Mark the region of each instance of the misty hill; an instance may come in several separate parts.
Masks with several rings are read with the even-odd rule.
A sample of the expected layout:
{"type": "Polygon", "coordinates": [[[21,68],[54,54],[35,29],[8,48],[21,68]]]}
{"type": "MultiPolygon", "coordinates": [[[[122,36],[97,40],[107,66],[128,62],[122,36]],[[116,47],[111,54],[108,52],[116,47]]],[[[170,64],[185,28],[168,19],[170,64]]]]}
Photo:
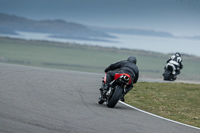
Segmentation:
{"type": "Polygon", "coordinates": [[[16,31],[32,32],[47,33],[51,34],[51,37],[64,38],[80,39],[85,40],[92,40],[105,41],[107,40],[99,39],[99,37],[108,38],[113,38],[113,36],[111,36],[108,34],[107,34],[104,32],[92,30],[86,26],[76,23],[71,22],[67,22],[63,20],[60,19],[56,20],[47,20],[37,21],[13,15],[9,15],[1,13],[0,14],[0,33],[5,34],[17,34],[16,31]]]}
{"type": "Polygon", "coordinates": [[[61,19],[53,20],[47,20],[37,21],[29,19],[22,17],[0,13],[0,33],[7,34],[17,34],[16,31],[35,32],[44,33],[48,33],[52,34],[51,37],[64,38],[76,39],[87,40],[105,41],[107,40],[103,40],[102,37],[104,38],[113,38],[115,37],[108,34],[111,33],[130,34],[137,35],[151,36],[164,37],[175,37],[171,34],[166,32],[158,32],[151,30],[129,29],[106,28],[98,27],[90,27],[80,24],[71,22],[67,22],[61,19]],[[101,37],[101,39],[98,38],[101,37]]]}
{"type": "Polygon", "coordinates": [[[32,32],[45,33],[49,33],[50,37],[57,38],[76,39],[80,40],[97,41],[104,41],[109,42],[108,38],[117,38],[114,36],[110,35],[110,33],[125,34],[135,35],[148,36],[162,37],[173,38],[183,38],[187,39],[200,40],[200,36],[193,36],[189,37],[187,36],[179,37],[175,36],[168,32],[150,30],[136,29],[124,29],[114,28],[96,27],[92,27],[72,22],[65,22],[67,21],[61,19],[53,20],[44,20],[38,21],[29,19],[22,17],[0,13],[0,34],[15,34],[16,36],[17,32],[16,31],[32,32]]]}

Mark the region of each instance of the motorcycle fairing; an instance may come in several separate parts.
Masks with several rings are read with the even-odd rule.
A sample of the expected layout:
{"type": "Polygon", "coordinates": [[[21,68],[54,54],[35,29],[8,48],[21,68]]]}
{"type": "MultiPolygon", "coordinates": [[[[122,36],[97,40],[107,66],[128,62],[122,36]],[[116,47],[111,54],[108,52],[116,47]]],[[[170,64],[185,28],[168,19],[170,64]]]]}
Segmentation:
{"type": "Polygon", "coordinates": [[[129,77],[129,81],[128,84],[130,84],[132,82],[131,79],[130,75],[126,73],[116,73],[114,79],[115,80],[119,78],[119,77],[124,75],[128,77],[129,77]]]}
{"type": "Polygon", "coordinates": [[[175,68],[174,64],[168,63],[166,66],[167,70],[170,65],[173,69],[174,72],[176,70],[176,66],[175,68]]]}
{"type": "Polygon", "coordinates": [[[173,61],[170,61],[170,62],[166,64],[166,66],[167,70],[169,66],[171,66],[173,70],[172,71],[174,74],[176,70],[176,66],[180,66],[179,65],[176,61],[171,60],[173,61]]]}
{"type": "Polygon", "coordinates": [[[171,64],[174,64],[175,66],[179,66],[179,63],[175,61],[172,60],[168,62],[171,64]]]}
{"type": "MultiPolygon", "coordinates": [[[[114,79],[115,80],[119,78],[120,76],[124,75],[128,77],[129,77],[129,82],[128,83],[129,85],[132,81],[130,75],[126,73],[116,73],[114,79]]],[[[105,72],[105,75],[103,79],[103,82],[106,83],[107,72],[106,74],[105,72]]]]}

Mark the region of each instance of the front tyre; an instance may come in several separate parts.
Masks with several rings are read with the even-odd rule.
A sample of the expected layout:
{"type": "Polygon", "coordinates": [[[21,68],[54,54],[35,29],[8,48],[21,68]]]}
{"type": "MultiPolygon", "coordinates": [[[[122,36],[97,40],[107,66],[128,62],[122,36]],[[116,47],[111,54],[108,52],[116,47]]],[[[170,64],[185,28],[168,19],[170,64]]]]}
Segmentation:
{"type": "Polygon", "coordinates": [[[114,91],[112,95],[108,100],[106,104],[107,104],[107,107],[114,108],[112,107],[116,107],[115,106],[119,100],[122,94],[123,90],[121,87],[122,86],[117,86],[119,85],[115,86],[115,87],[114,91]]]}
{"type": "Polygon", "coordinates": [[[171,71],[165,71],[164,76],[163,74],[164,80],[171,80],[171,71]]]}

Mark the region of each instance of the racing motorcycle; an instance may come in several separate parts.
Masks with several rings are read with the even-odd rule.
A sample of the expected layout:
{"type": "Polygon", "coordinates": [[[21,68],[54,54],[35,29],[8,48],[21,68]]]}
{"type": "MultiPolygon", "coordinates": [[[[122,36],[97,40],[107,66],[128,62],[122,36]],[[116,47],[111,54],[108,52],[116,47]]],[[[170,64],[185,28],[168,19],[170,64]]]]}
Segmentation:
{"type": "Polygon", "coordinates": [[[165,69],[164,67],[165,70],[163,74],[163,76],[164,80],[173,81],[175,81],[177,79],[177,75],[180,73],[177,73],[177,70],[179,70],[179,64],[178,63],[174,61],[170,61],[170,62],[166,64],[165,69]]]}
{"type": "Polygon", "coordinates": [[[106,73],[104,78],[103,76],[102,84],[100,90],[100,94],[98,102],[100,104],[104,104],[102,103],[106,102],[107,107],[114,108],[116,104],[117,104],[119,100],[127,91],[126,86],[132,83],[130,75],[126,73],[119,73],[115,74],[114,80],[109,84],[109,86],[108,90],[105,90],[106,76],[107,75],[106,73]]]}

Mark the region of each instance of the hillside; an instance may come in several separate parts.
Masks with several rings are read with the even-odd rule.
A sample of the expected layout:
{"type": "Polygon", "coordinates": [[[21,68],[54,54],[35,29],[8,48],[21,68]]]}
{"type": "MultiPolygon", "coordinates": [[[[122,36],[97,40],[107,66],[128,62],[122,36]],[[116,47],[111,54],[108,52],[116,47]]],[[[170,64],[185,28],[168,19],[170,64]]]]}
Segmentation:
{"type": "Polygon", "coordinates": [[[100,27],[88,26],[81,24],[73,22],[68,22],[62,19],[50,20],[49,19],[45,20],[33,20],[18,16],[5,14],[4,13],[0,13],[0,34],[10,34],[17,35],[17,31],[32,32],[43,33],[47,33],[51,34],[50,37],[55,38],[64,38],[68,39],[85,40],[92,41],[111,42],[107,39],[112,38],[116,38],[115,36],[111,35],[110,34],[110,33],[123,34],[135,35],[160,37],[173,38],[180,38],[185,39],[200,40],[200,36],[176,36],[168,32],[162,31],[157,31],[146,29],[134,29],[118,28],[100,27]]]}
{"type": "Polygon", "coordinates": [[[9,15],[1,13],[0,14],[0,30],[1,28],[0,33],[3,34],[17,34],[16,31],[34,32],[43,33],[47,33],[51,34],[51,37],[64,38],[76,39],[87,40],[91,40],[92,37],[94,41],[96,39],[100,41],[106,41],[106,38],[112,38],[114,37],[101,31],[92,30],[88,27],[80,24],[71,22],[67,22],[63,20],[60,19],[56,20],[43,20],[39,21],[28,19],[26,18],[13,15],[9,15]],[[99,39],[103,37],[104,39],[99,39]]]}

